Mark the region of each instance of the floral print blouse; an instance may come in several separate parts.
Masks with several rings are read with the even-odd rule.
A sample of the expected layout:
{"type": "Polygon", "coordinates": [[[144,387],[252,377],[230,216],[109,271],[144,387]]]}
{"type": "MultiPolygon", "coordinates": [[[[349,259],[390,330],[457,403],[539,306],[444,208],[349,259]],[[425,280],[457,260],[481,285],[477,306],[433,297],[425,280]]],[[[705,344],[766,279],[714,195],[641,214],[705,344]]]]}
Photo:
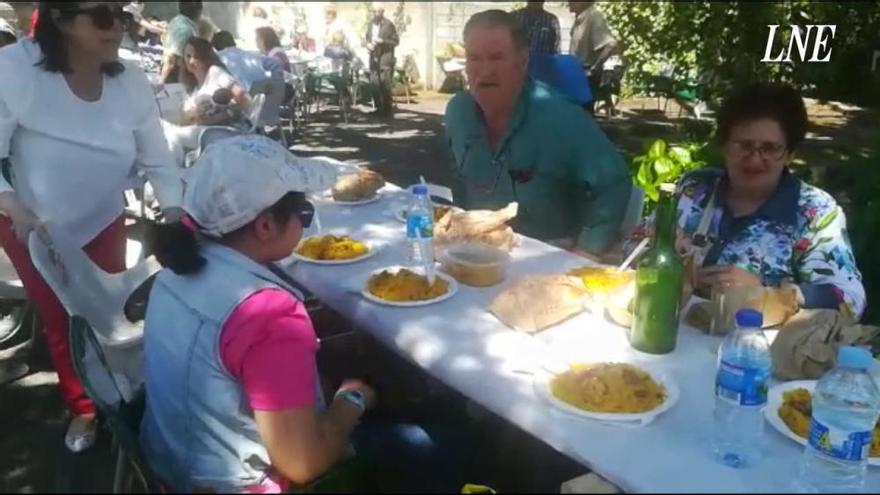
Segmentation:
{"type": "Polygon", "coordinates": [[[736,218],[727,210],[724,192],[727,178],[724,169],[710,168],[693,172],[680,179],[678,186],[679,228],[688,239],[693,239],[715,190],[715,207],[709,224],[706,247],[696,254],[698,266],[723,265],[735,266],[760,275],[765,286],[777,286],[786,281],[799,285],[804,296],[804,307],[837,309],[844,305],[856,318],[862,316],[866,303],[865,292],[847,235],[845,215],[834,199],[824,191],[801,181],[785,170],[775,194],[752,215],[736,218]]]}

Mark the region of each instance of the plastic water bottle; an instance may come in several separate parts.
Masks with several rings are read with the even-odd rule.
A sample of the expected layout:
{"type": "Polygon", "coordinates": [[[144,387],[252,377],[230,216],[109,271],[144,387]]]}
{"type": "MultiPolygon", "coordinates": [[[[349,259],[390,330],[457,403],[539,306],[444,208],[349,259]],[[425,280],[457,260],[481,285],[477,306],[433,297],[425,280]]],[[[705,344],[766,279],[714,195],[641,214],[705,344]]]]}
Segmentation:
{"type": "Polygon", "coordinates": [[[818,382],[812,395],[812,412],[808,442],[802,459],[796,484],[800,491],[811,493],[856,493],[863,490],[873,430],[880,414],[880,391],[869,372],[874,359],[867,350],[854,347],[840,347],[837,367],[825,374],[818,382]]]}
{"type": "Polygon", "coordinates": [[[735,469],[756,465],[763,457],[765,436],[763,410],[766,405],[772,364],[768,342],[762,330],[763,318],[760,312],[750,309],[741,309],[736,314],[736,330],[727,336],[719,349],[715,391],[714,426],[712,445],[715,456],[722,463],[735,469]]]}
{"type": "Polygon", "coordinates": [[[406,233],[409,246],[408,261],[411,266],[424,264],[422,256],[423,251],[430,261],[434,258],[433,243],[433,204],[428,194],[427,186],[418,185],[413,188],[410,204],[407,214],[407,220],[406,233]]]}

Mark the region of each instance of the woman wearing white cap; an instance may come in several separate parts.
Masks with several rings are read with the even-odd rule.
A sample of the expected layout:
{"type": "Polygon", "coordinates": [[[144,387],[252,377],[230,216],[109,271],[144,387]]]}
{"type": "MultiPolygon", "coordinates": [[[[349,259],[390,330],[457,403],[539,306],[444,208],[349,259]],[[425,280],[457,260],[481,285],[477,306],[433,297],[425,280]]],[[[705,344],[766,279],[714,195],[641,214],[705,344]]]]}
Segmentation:
{"type": "MultiPolygon", "coordinates": [[[[145,323],[145,374],[147,405],[140,439],[154,472],[175,491],[255,492],[268,493],[287,489],[290,482],[303,486],[321,475],[350,453],[349,438],[365,411],[373,406],[376,396],[369,386],[358,380],[345,380],[329,406],[325,406],[318,379],[315,355],[319,346],[309,317],[295,290],[269,266],[291,254],[315,213],[304,193],[329,189],[335,181],[335,169],[327,164],[298,159],[269,139],[258,135],[227,139],[208,148],[186,178],[183,224],[160,226],[156,236],[155,254],[167,269],[160,272],[153,287],[145,323]]],[[[433,466],[431,439],[419,428],[396,425],[396,439],[386,431],[382,439],[370,438],[370,450],[402,457],[393,462],[417,465],[405,475],[421,476],[419,466],[433,466]]]]}

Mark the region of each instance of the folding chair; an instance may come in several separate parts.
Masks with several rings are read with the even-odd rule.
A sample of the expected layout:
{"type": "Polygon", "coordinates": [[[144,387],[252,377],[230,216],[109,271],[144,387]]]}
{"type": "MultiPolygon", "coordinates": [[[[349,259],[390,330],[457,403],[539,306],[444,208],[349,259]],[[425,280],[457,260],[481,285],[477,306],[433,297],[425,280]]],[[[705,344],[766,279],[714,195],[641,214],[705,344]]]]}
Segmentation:
{"type": "Polygon", "coordinates": [[[131,493],[135,479],[140,484],[140,488],[149,493],[164,493],[164,487],[152,474],[140,448],[139,439],[139,430],[145,407],[145,397],[142,391],[128,401],[124,400],[122,393],[108,388],[113,382],[112,373],[109,367],[101,345],[96,338],[95,333],[84,318],[74,315],[70,321],[70,348],[74,369],[86,393],[95,404],[98,411],[111,431],[117,448],[113,487],[113,493],[131,493]]]}

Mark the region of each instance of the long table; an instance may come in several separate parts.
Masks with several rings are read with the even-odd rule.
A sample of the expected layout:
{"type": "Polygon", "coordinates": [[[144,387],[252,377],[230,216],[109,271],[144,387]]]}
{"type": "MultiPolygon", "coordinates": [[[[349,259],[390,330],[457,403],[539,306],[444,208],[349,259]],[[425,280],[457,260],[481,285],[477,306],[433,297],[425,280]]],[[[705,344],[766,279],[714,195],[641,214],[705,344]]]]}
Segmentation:
{"type": "MultiPolygon", "coordinates": [[[[421,308],[393,308],[370,303],[357,293],[373,270],[400,264],[405,256],[404,226],[393,214],[405,206],[406,193],[393,186],[387,186],[379,203],[356,207],[342,207],[327,203],[317,204],[322,233],[343,234],[381,244],[381,252],[369,260],[350,265],[324,266],[286,260],[283,264],[289,272],[327,304],[406,359],[483,406],[629,492],[790,492],[803,448],[767,426],[768,446],[765,461],[753,468],[738,470],[721,465],[712,458],[709,447],[712,419],[715,354],[719,341],[685,325],[680,328],[678,346],[672,354],[658,357],[640,353],[630,348],[623,329],[586,312],[534,337],[510,329],[485,310],[490,300],[511,283],[525,275],[560,273],[586,262],[581,258],[524,236],[514,254],[506,283],[486,290],[461,286],[458,295],[444,302],[421,308]],[[608,425],[558,411],[535,392],[532,374],[547,358],[621,360],[649,365],[673,377],[681,391],[679,402],[649,425],[638,427],[608,425]]],[[[880,492],[880,471],[870,467],[866,489],[870,492],[880,492]]]]}

